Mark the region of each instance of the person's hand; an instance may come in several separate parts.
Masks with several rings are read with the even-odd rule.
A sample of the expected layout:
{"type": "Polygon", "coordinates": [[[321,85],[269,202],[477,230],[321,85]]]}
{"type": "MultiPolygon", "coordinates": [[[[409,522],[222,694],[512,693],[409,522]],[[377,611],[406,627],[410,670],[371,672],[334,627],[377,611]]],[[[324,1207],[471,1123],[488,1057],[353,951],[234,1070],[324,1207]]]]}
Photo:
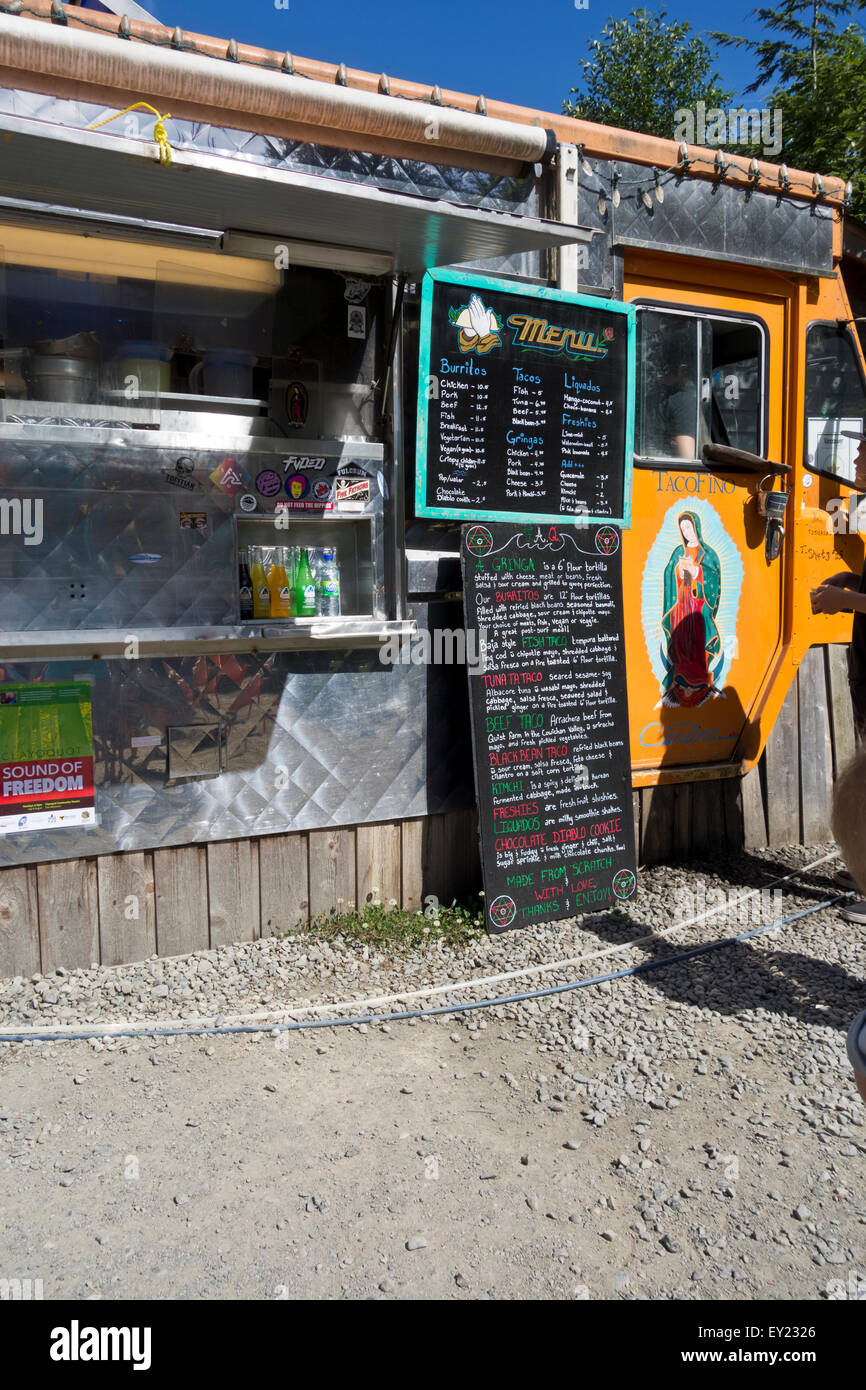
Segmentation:
{"type": "Polygon", "coordinates": [[[859,582],[859,577],[855,575],[850,571],[842,571],[822,581],[822,586],[832,586],[842,588],[847,588],[851,587],[853,583],[859,582]]]}
{"type": "Polygon", "coordinates": [[[811,604],[813,614],[822,614],[831,615],[845,610],[848,606],[845,601],[846,589],[828,582],[811,591],[811,604]]]}

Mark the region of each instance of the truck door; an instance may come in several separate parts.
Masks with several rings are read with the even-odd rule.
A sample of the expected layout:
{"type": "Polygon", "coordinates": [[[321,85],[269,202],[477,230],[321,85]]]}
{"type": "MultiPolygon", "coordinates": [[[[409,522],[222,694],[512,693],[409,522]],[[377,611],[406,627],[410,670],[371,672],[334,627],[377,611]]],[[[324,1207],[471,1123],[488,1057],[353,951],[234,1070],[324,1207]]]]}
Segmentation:
{"type": "Polygon", "coordinates": [[[728,763],[749,748],[749,718],[757,708],[782,639],[784,543],[778,559],[766,559],[765,522],[758,512],[759,473],[721,469],[702,461],[703,446],[711,441],[783,462],[785,441],[784,381],[787,303],[782,293],[774,297],[747,275],[716,267],[712,290],[699,279],[670,281],[637,264],[626,268],[625,298],[637,305],[637,394],[632,528],[624,537],[624,579],[632,762],[637,785],[655,782],[658,768],[728,763]],[[730,273],[730,288],[721,287],[730,273]]]}

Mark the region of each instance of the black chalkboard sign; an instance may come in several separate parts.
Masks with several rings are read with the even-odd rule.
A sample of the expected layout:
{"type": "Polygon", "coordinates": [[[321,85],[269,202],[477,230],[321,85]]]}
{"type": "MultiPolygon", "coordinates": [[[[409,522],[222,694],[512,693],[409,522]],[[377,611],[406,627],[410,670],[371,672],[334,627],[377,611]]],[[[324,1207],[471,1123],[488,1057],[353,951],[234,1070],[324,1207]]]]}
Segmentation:
{"type": "Polygon", "coordinates": [[[468,669],[480,843],[488,931],[496,932],[534,922],[605,909],[635,892],[636,874],[624,653],[620,531],[612,526],[518,526],[500,524],[462,526],[461,545],[467,649],[482,653],[478,664],[468,669]]]}
{"type": "Polygon", "coordinates": [[[630,305],[451,271],[435,270],[425,276],[422,295],[415,513],[418,517],[552,521],[578,517],[625,526],[630,524],[631,464],[633,444],[634,308],[630,305]]]}

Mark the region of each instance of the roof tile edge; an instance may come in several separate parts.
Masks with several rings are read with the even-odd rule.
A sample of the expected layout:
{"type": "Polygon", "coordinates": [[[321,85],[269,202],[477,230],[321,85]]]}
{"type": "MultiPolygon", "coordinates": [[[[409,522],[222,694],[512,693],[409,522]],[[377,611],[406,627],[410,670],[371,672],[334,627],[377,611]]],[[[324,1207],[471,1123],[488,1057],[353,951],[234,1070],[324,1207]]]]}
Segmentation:
{"type": "MultiPolygon", "coordinates": [[[[681,167],[684,176],[710,179],[719,178],[715,150],[688,145],[688,163],[682,164],[679,143],[673,140],[591,123],[566,116],[485,98],[486,113],[493,118],[552,130],[560,142],[578,145],[588,157],[626,160],[662,169],[681,167]],[[706,168],[694,168],[695,160],[704,163],[706,168]]],[[[57,23],[57,10],[62,7],[69,29],[88,29],[169,50],[176,43],[177,29],[133,19],[118,21],[116,16],[87,10],[85,19],[80,6],[57,4],[57,0],[28,0],[19,8],[7,9],[8,0],[0,0],[0,19],[7,18],[13,23],[17,14],[48,23],[57,23]]],[[[837,177],[824,176],[822,192],[812,173],[766,162],[726,155],[725,180],[735,185],[838,205],[845,203],[845,182],[837,177]]],[[[379,94],[381,75],[292,54],[293,72],[312,80],[379,94]]],[[[183,51],[228,61],[228,39],[183,31],[183,51]]],[[[281,70],[286,54],[240,43],[230,61],[281,70]]],[[[394,78],[389,80],[391,97],[430,102],[435,85],[394,78]]],[[[441,104],[476,114],[479,97],[443,88],[441,104]]]]}

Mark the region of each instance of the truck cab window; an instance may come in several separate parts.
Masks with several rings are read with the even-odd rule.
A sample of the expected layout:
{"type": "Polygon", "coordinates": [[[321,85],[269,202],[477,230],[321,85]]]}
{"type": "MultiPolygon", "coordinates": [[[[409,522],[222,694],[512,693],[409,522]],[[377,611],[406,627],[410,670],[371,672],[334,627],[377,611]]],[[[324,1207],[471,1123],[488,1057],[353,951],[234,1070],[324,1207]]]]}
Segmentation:
{"type": "Polygon", "coordinates": [[[645,457],[694,459],[698,427],[698,392],[697,385],[698,345],[697,322],[685,316],[642,311],[638,315],[638,396],[637,453],[645,457]]]}
{"type": "Polygon", "coordinates": [[[757,323],[741,320],[638,308],[638,391],[636,451],[641,459],[699,462],[704,444],[714,441],[760,454],[763,439],[762,394],[764,332],[757,323]]]}
{"type": "Polygon", "coordinates": [[[805,434],[806,466],[849,482],[854,480],[854,459],[858,442],[847,437],[843,431],[862,432],[866,418],[866,391],[854,341],[849,330],[835,324],[811,323],[806,335],[805,434]]]}

